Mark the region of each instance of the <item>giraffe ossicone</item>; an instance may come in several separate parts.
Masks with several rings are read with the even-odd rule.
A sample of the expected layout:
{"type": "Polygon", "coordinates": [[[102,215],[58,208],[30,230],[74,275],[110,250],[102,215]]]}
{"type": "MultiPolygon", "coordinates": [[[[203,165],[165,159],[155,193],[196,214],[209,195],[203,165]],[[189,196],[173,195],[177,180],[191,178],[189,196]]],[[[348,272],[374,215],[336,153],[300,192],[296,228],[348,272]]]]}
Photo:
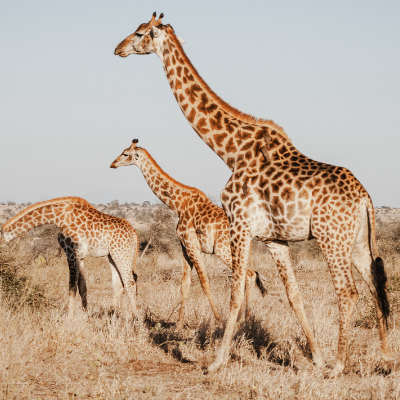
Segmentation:
{"type": "Polygon", "coordinates": [[[60,245],[66,253],[70,273],[69,286],[69,315],[73,314],[75,298],[78,290],[82,301],[83,308],[87,309],[87,289],[84,274],[84,258],[88,256],[97,257],[108,256],[112,274],[112,282],[114,291],[113,304],[116,308],[124,287],[131,305],[132,315],[136,315],[136,278],[135,268],[138,251],[138,237],[133,227],[126,220],[100,212],[83,199],[78,197],[63,197],[34,204],[17,214],[3,225],[3,233],[5,240],[9,241],[27,231],[40,225],[53,224],[60,228],[58,239],[60,245]]]}
{"type": "MultiPolygon", "coordinates": [[[[186,302],[191,280],[190,274],[193,266],[197,271],[202,288],[208,299],[216,319],[221,320],[219,313],[212,294],[201,253],[214,254],[222,260],[225,264],[231,268],[231,257],[228,220],[223,210],[211,202],[203,192],[196,188],[187,186],[178,182],[165,173],[148,152],[145,148],[136,147],[139,140],[135,139],[129,148],[125,149],[114,161],[110,167],[115,168],[122,166],[136,165],[141,171],[146,181],[154,194],[178,216],[177,233],[181,243],[184,258],[183,269],[181,306],[178,319],[178,326],[183,325],[186,302]]],[[[247,269],[246,274],[246,318],[249,318],[249,299],[251,290],[256,284],[264,297],[267,291],[263,285],[262,278],[257,272],[247,269]]]]}
{"type": "Polygon", "coordinates": [[[387,361],[392,357],[388,345],[387,322],[389,311],[386,289],[386,276],[382,261],[379,257],[375,235],[375,216],[372,202],[366,190],[348,169],[314,161],[297,150],[283,129],[270,120],[259,119],[235,109],[213,92],[194,67],[184,51],[171,25],[155,24],[151,21],[140,25],[136,31],[117,45],[114,53],[122,57],[132,54],[157,54],[161,61],[173,94],[187,120],[197,134],[231,169],[232,175],[221,195],[222,204],[230,222],[230,233],[233,273],[230,312],[221,346],[209,371],[214,371],[227,361],[238,312],[242,302],[245,284],[245,276],[252,238],[257,237],[267,245],[274,259],[286,289],[289,301],[299,321],[310,346],[315,364],[319,367],[325,366],[322,354],[306,316],[301,296],[296,282],[287,241],[297,241],[315,238],[319,244],[328,263],[339,302],[339,333],[337,357],[332,376],[340,373],[344,368],[346,361],[349,323],[358,295],[350,266],[355,265],[370,289],[376,305],[382,358],[387,361]],[[152,32],[157,29],[157,38],[152,32]]]}

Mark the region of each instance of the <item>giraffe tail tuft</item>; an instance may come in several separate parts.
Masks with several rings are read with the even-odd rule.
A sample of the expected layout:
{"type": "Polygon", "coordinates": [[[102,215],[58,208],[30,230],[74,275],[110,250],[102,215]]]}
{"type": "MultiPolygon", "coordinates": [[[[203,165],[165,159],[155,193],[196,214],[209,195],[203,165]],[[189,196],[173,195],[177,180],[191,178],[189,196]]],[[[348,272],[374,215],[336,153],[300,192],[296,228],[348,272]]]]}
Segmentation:
{"type": "Polygon", "coordinates": [[[387,320],[390,312],[390,308],[386,290],[387,286],[387,276],[384,267],[383,260],[378,256],[371,264],[371,270],[373,282],[375,289],[377,293],[378,301],[383,314],[384,323],[388,328],[388,322],[387,320]]]}
{"type": "Polygon", "coordinates": [[[256,277],[256,281],[255,279],[256,284],[260,291],[263,297],[265,297],[266,296],[268,292],[266,287],[264,285],[263,281],[266,281],[265,277],[264,277],[257,272],[255,270],[256,277]]]}

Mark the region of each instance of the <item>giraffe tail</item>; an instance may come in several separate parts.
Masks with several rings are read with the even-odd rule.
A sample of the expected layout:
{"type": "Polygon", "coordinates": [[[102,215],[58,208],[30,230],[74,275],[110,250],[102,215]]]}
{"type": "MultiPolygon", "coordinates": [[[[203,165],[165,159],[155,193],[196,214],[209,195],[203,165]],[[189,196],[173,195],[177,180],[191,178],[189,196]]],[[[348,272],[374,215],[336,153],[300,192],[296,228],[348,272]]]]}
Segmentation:
{"type": "Polygon", "coordinates": [[[266,287],[264,285],[263,281],[266,281],[266,278],[258,273],[259,272],[255,271],[256,277],[255,281],[257,286],[259,289],[263,297],[265,297],[266,296],[268,292],[266,287]]]}
{"type": "Polygon", "coordinates": [[[382,312],[385,325],[388,326],[387,320],[390,312],[390,308],[386,290],[387,286],[387,276],[384,267],[383,259],[379,255],[376,239],[375,228],[375,214],[371,199],[369,197],[366,200],[367,213],[368,217],[368,226],[370,250],[372,259],[371,270],[372,279],[377,295],[377,301],[382,312]]]}

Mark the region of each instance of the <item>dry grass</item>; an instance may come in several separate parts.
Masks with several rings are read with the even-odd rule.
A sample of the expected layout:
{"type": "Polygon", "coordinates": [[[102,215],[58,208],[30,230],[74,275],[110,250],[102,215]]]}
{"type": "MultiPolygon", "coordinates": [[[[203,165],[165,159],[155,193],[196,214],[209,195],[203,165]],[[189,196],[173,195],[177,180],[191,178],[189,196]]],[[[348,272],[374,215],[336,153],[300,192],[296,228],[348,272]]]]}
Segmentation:
{"type": "MultiPolygon", "coordinates": [[[[14,263],[16,276],[24,279],[27,288],[40,287],[46,298],[45,306],[27,302],[21,295],[18,299],[3,292],[0,302],[0,399],[66,399],[75,398],[124,399],[379,399],[400,398],[400,372],[390,372],[380,360],[378,336],[371,297],[357,272],[354,273],[360,294],[350,331],[348,364],[343,374],[334,380],[326,379],[324,375],[334,364],[338,331],[338,308],[329,273],[321,255],[314,243],[292,245],[296,272],[308,316],[327,363],[326,371],[314,370],[307,343],[287,300],[283,285],[264,246],[260,244],[253,245],[253,266],[268,278],[269,294],[263,299],[259,293],[254,293],[252,299],[252,319],[238,324],[228,365],[215,374],[207,375],[202,371],[213,359],[222,338],[223,328],[215,325],[211,310],[195,274],[188,301],[185,328],[179,332],[174,329],[180,302],[181,254],[177,251],[170,252],[151,251],[138,261],[138,297],[140,316],[137,321],[130,320],[125,297],[117,310],[111,310],[111,276],[106,259],[86,259],[89,309],[87,314],[78,309],[73,318],[68,320],[66,314],[68,283],[68,269],[65,255],[52,251],[56,232],[39,231],[6,248],[9,262],[14,263]],[[49,243],[46,248],[40,247],[35,238],[40,236],[49,243]]],[[[390,341],[394,354],[400,355],[399,307],[400,281],[397,227],[396,223],[386,228],[378,227],[379,241],[389,277],[390,299],[392,306],[390,341]]],[[[227,268],[213,256],[204,256],[217,306],[224,316],[228,314],[230,287],[227,268]]]]}

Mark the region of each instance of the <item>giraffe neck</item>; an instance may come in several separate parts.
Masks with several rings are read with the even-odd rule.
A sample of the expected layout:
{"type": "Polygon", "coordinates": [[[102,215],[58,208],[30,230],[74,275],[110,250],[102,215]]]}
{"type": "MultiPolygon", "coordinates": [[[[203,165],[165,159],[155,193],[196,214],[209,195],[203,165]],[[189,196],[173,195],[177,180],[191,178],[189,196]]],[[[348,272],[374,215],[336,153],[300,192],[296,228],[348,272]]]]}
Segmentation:
{"type": "Polygon", "coordinates": [[[141,156],[141,163],[139,167],[146,181],[153,192],[158,198],[179,216],[187,201],[192,195],[197,194],[205,195],[198,189],[184,185],[176,181],[161,169],[161,168],[146,150],[142,149],[141,156]]]}
{"type": "Polygon", "coordinates": [[[166,37],[157,53],[161,60],[172,91],[183,113],[192,127],[203,141],[233,170],[237,160],[238,155],[251,149],[254,151],[254,156],[261,156],[261,149],[263,145],[263,139],[267,133],[271,138],[271,150],[277,151],[281,146],[292,147],[292,143],[282,129],[271,121],[258,119],[236,110],[216,95],[209,87],[194,68],[175,35],[170,33],[166,37]]]}
{"type": "Polygon", "coordinates": [[[17,215],[12,219],[17,218],[13,221],[10,221],[5,225],[3,227],[5,233],[8,237],[10,239],[21,234],[26,232],[31,229],[35,227],[47,224],[54,224],[59,225],[60,220],[58,216],[59,212],[59,206],[55,205],[47,205],[38,208],[20,216],[17,215]]]}
{"type": "Polygon", "coordinates": [[[86,200],[76,197],[68,197],[64,198],[58,198],[35,204],[22,211],[13,217],[2,226],[6,239],[10,240],[14,237],[40,225],[53,224],[62,227],[71,220],[71,212],[75,211],[76,215],[76,206],[79,204],[83,206],[91,206],[86,200]]]}

